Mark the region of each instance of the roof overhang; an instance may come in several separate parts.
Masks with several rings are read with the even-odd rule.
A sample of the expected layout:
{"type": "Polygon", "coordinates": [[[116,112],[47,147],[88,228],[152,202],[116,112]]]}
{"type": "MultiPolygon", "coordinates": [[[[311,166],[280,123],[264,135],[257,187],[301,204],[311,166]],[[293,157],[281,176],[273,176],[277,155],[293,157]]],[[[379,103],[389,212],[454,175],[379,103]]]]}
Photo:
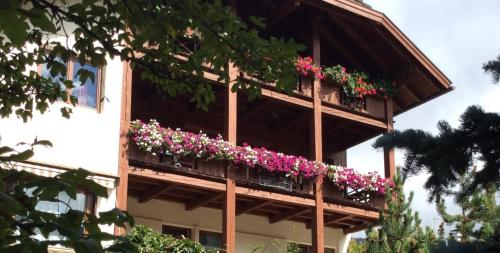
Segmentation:
{"type": "Polygon", "coordinates": [[[452,90],[451,82],[441,70],[429,60],[391,20],[384,14],[350,0],[301,0],[300,2],[318,9],[327,13],[329,17],[336,20],[338,25],[348,29],[358,29],[357,34],[370,42],[380,40],[385,42],[374,49],[379,51],[379,55],[387,56],[391,65],[392,78],[397,81],[399,88],[398,93],[395,98],[395,115],[402,113],[448,92],[452,90]],[[406,63],[391,60],[397,56],[405,59],[406,63]]]}

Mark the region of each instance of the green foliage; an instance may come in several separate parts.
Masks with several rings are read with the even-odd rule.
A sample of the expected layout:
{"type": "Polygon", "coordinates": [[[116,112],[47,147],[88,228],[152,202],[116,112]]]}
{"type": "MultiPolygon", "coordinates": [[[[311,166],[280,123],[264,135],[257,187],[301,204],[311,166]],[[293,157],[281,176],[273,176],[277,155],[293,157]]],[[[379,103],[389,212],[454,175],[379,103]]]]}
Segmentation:
{"type": "MultiPolygon", "coordinates": [[[[257,76],[265,81],[275,81],[279,90],[291,93],[296,84],[296,76],[294,65],[296,54],[304,48],[291,41],[275,38],[264,39],[259,36],[259,31],[264,25],[263,19],[251,17],[252,25],[244,23],[219,1],[185,0],[162,1],[158,0],[114,1],[90,0],[86,1],[6,0],[0,3],[0,32],[5,35],[0,37],[0,78],[2,82],[0,89],[0,116],[5,117],[14,112],[25,121],[33,116],[33,110],[43,112],[58,99],[66,100],[67,93],[62,91],[59,83],[63,82],[68,87],[73,87],[73,82],[57,75],[66,73],[66,67],[58,61],[67,62],[69,58],[75,58],[82,64],[88,61],[94,66],[105,66],[108,57],[118,57],[128,62],[142,73],[141,77],[154,83],[161,91],[173,96],[180,94],[190,94],[197,106],[205,108],[215,97],[210,85],[202,76],[203,63],[208,63],[228,86],[230,82],[228,62],[232,62],[236,67],[250,75],[257,76]],[[48,64],[52,77],[46,78],[27,68],[41,64],[48,64]],[[75,37],[75,44],[46,40],[55,33],[66,38],[75,37]],[[186,55],[187,61],[179,60],[175,55],[186,55]],[[29,42],[32,46],[24,47],[29,42]]],[[[258,85],[238,82],[231,88],[247,90],[251,97],[258,96],[260,89],[258,85]]],[[[82,69],[80,75],[82,83],[88,78],[94,78],[90,72],[82,69]]],[[[62,107],[62,116],[69,117],[71,107],[62,107]]]]}
{"type": "Polygon", "coordinates": [[[366,251],[368,253],[428,253],[435,238],[434,234],[428,226],[425,230],[421,227],[421,221],[417,212],[413,212],[410,207],[413,197],[413,193],[406,199],[403,190],[403,181],[398,177],[395,178],[395,187],[386,192],[387,206],[387,210],[381,212],[378,227],[374,228],[369,228],[366,232],[368,241],[366,251]]]}
{"type": "Polygon", "coordinates": [[[35,207],[42,201],[57,202],[68,205],[57,198],[60,193],[66,193],[70,198],[75,199],[78,191],[83,190],[100,197],[107,197],[106,189],[88,178],[90,173],[82,169],[68,171],[53,178],[39,176],[28,172],[15,170],[15,162],[21,162],[30,158],[33,154],[33,147],[39,145],[51,146],[51,142],[35,140],[34,144],[21,144],[29,148],[19,152],[9,147],[0,147],[0,252],[46,252],[49,246],[59,245],[73,249],[77,252],[135,252],[135,248],[130,245],[124,238],[101,231],[98,225],[109,225],[113,224],[123,227],[127,224],[133,225],[133,220],[128,214],[117,209],[99,213],[98,215],[71,209],[66,213],[56,214],[39,210],[35,207]],[[40,232],[46,239],[53,231],[63,236],[56,240],[39,240],[32,236],[40,232]],[[101,243],[105,241],[112,242],[110,246],[104,247],[101,243]]]}
{"type": "Polygon", "coordinates": [[[170,235],[166,235],[162,234],[142,225],[136,225],[130,232],[127,237],[132,244],[135,245],[140,253],[206,253],[213,252],[210,250],[205,250],[202,245],[187,238],[179,239],[174,238],[170,235]]]}
{"type": "Polygon", "coordinates": [[[483,65],[483,70],[487,73],[491,74],[492,78],[494,83],[498,83],[500,80],[500,55],[498,55],[496,60],[493,60],[489,61],[483,65]]]}
{"type": "Polygon", "coordinates": [[[500,114],[486,112],[478,106],[470,106],[461,116],[460,120],[461,124],[458,128],[452,128],[445,120],[438,123],[439,134],[435,136],[424,131],[411,129],[403,131],[396,131],[378,138],[373,146],[377,148],[385,147],[405,149],[405,161],[402,170],[403,180],[409,176],[418,174],[425,171],[431,175],[423,186],[430,191],[430,200],[447,194],[448,190],[459,183],[460,177],[473,169],[475,159],[482,161],[484,165],[482,169],[473,172],[472,180],[458,195],[462,197],[471,194],[476,190],[491,184],[500,187],[500,114]]]}
{"type": "MultiPolygon", "coordinates": [[[[471,194],[461,198],[455,195],[455,203],[461,208],[461,212],[458,214],[451,214],[447,213],[444,199],[436,201],[437,209],[445,224],[455,226],[456,231],[460,233],[461,242],[467,242],[473,239],[484,241],[493,236],[495,227],[500,225],[500,206],[497,206],[496,201],[496,190],[494,186],[490,186],[485,189],[480,189],[471,194]]],[[[463,188],[467,188],[471,181],[472,173],[468,173],[460,177],[459,187],[462,188],[457,192],[461,192],[463,188]]]]}
{"type": "Polygon", "coordinates": [[[350,240],[347,252],[350,253],[366,253],[367,251],[367,244],[366,242],[360,243],[353,239],[350,240]]]}

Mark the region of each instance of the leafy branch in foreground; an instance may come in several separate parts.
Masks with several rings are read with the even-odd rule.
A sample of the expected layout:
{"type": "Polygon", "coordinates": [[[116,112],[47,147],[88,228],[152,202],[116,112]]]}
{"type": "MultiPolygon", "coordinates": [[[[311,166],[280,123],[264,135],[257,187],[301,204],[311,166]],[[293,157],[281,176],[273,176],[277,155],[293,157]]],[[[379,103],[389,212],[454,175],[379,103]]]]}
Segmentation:
{"type": "MultiPolygon", "coordinates": [[[[265,81],[275,82],[279,90],[291,92],[296,84],[294,62],[298,51],[304,48],[293,42],[271,37],[266,40],[259,35],[259,30],[264,28],[263,19],[252,17],[250,26],[231,13],[231,10],[219,1],[183,0],[164,1],[160,0],[114,1],[105,0],[73,1],[57,0],[53,1],[41,0],[5,0],[0,5],[0,31],[4,36],[0,37],[0,114],[4,118],[14,112],[25,120],[33,116],[33,106],[42,113],[58,99],[66,100],[69,95],[73,104],[77,103],[76,99],[64,91],[74,87],[74,82],[65,79],[66,67],[62,62],[67,62],[70,58],[77,59],[80,64],[88,62],[96,67],[106,65],[108,57],[118,57],[142,73],[140,77],[153,83],[162,91],[172,96],[179,94],[190,94],[193,102],[204,108],[215,99],[211,86],[203,77],[204,64],[208,64],[227,86],[230,82],[228,62],[231,62],[242,71],[252,76],[257,76],[265,81]],[[41,77],[31,66],[46,64],[52,77],[41,77]]],[[[259,94],[260,89],[257,84],[236,82],[232,89],[245,89],[253,97],[259,94]]],[[[92,72],[82,68],[78,73],[80,83],[84,84],[86,80],[95,78],[92,72]]],[[[68,118],[72,108],[64,107],[61,111],[68,118]]]]}
{"type": "Polygon", "coordinates": [[[208,253],[215,252],[217,251],[204,249],[202,245],[187,238],[175,238],[170,235],[162,234],[142,225],[136,225],[130,232],[127,237],[130,242],[137,247],[138,251],[142,253],[175,253],[179,252],[202,253],[208,253]]]}
{"type": "Polygon", "coordinates": [[[113,224],[124,228],[128,224],[133,225],[133,219],[126,213],[116,209],[97,214],[71,208],[68,203],[58,198],[63,194],[76,201],[78,191],[85,191],[93,196],[107,198],[107,192],[105,188],[88,178],[90,173],[82,169],[67,171],[53,178],[40,176],[32,173],[15,169],[18,162],[22,162],[30,158],[33,154],[33,148],[40,145],[51,146],[51,142],[35,140],[34,144],[24,144],[30,147],[20,152],[5,146],[0,147],[0,252],[47,252],[48,247],[57,245],[73,249],[77,252],[133,252],[137,250],[123,237],[114,235],[102,231],[100,226],[113,224]],[[49,211],[44,211],[38,207],[44,203],[59,203],[66,207],[67,211],[59,214],[55,214],[49,211]],[[102,242],[109,242],[110,246],[104,247],[102,242]],[[58,234],[55,238],[50,235],[58,234]]]}

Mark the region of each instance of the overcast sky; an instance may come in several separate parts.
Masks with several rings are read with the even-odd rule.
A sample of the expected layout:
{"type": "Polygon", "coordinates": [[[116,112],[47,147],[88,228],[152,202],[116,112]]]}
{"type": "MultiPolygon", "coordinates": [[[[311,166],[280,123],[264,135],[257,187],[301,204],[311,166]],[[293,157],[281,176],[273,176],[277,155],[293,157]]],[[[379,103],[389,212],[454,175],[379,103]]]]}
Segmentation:
{"type": "MultiPolygon", "coordinates": [[[[480,1],[460,0],[364,0],[375,9],[386,14],[409,38],[452,82],[456,90],[396,117],[395,128],[401,130],[412,128],[417,128],[436,133],[436,125],[439,120],[446,120],[453,126],[457,126],[459,117],[469,105],[480,105],[488,111],[500,112],[500,85],[492,85],[491,78],[482,71],[482,64],[500,54],[500,0],[484,0],[480,1]]],[[[422,186],[426,179],[427,175],[421,175],[408,180],[405,186],[407,191],[415,191],[413,209],[419,211],[424,224],[436,229],[441,221],[434,205],[426,202],[427,194],[422,186]]],[[[383,174],[383,154],[370,147],[374,140],[370,140],[348,151],[348,165],[361,171],[379,170],[383,174]]],[[[402,164],[403,158],[402,153],[396,152],[396,165],[402,164]]],[[[450,206],[450,210],[457,209],[450,206]]]]}

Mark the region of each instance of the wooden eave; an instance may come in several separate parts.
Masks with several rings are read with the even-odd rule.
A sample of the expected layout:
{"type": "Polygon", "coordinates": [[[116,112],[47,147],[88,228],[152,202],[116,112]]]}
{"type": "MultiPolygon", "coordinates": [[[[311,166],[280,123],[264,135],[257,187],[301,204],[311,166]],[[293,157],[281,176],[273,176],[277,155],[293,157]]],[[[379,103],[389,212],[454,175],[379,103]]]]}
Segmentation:
{"type": "MultiPolygon", "coordinates": [[[[417,100],[413,99],[403,96],[399,98],[400,104],[395,103],[395,116],[448,92],[452,90],[451,82],[442,71],[436,67],[385,14],[349,0],[301,0],[300,2],[322,10],[328,12],[332,11],[333,16],[340,11],[345,15],[359,22],[370,24],[372,31],[385,39],[394,43],[393,47],[395,55],[398,53],[403,54],[411,60],[411,62],[415,62],[421,72],[416,74],[423,81],[432,83],[435,88],[432,92],[423,92],[422,96],[417,100]]],[[[412,84],[414,89],[419,89],[421,85],[417,84],[412,84]]],[[[398,97],[394,100],[398,101],[398,97]]],[[[401,93],[405,93],[403,90],[401,93]]]]}
{"type": "Polygon", "coordinates": [[[336,7],[351,13],[359,17],[362,17],[380,25],[394,37],[407,51],[410,54],[418,60],[425,68],[428,71],[433,75],[444,89],[448,89],[451,85],[451,81],[429,60],[391,20],[384,14],[357,3],[347,0],[302,0],[305,4],[310,4],[317,7],[318,2],[322,2],[327,4],[326,7],[336,7]]]}

